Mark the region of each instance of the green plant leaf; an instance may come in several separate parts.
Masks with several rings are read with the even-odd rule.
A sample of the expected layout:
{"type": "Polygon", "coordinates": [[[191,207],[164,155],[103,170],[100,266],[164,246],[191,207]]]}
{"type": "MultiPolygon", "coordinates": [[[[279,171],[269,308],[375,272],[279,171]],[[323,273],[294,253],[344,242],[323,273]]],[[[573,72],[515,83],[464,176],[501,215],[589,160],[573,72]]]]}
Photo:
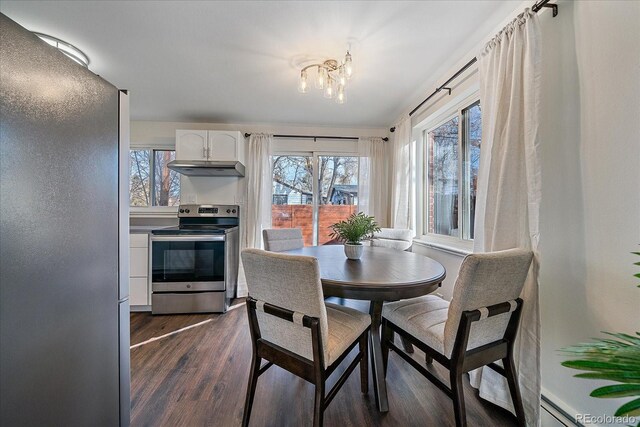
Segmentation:
{"type": "Polygon", "coordinates": [[[640,396],[640,385],[630,384],[616,384],[597,388],[591,392],[590,396],[600,398],[616,398],[634,396],[640,396]]]}
{"type": "Polygon", "coordinates": [[[586,360],[570,360],[568,361],[562,362],[562,366],[574,369],[578,369],[592,371],[605,371],[609,370],[618,371],[626,371],[633,372],[638,371],[634,368],[626,364],[618,363],[613,363],[600,361],[586,360]]]}
{"type": "Polygon", "coordinates": [[[631,373],[627,371],[614,371],[612,372],[591,372],[576,374],[575,377],[577,378],[596,379],[600,379],[620,382],[625,383],[640,384],[640,375],[631,373]]]}
{"type": "Polygon", "coordinates": [[[640,397],[639,399],[635,399],[626,403],[617,409],[614,415],[617,416],[622,416],[626,415],[635,416],[640,415],[640,397]]]}

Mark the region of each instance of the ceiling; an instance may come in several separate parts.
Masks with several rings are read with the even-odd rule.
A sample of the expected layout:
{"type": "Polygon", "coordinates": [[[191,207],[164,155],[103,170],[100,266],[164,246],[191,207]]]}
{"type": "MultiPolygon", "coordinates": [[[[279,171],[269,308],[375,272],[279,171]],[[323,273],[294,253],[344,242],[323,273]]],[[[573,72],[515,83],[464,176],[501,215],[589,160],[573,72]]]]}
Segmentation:
{"type": "Polygon", "coordinates": [[[91,58],[90,69],[118,87],[131,90],[131,116],[133,120],[178,121],[224,123],[267,123],[357,127],[381,127],[389,125],[404,111],[420,101],[440,78],[522,2],[518,1],[397,1],[393,2],[251,1],[4,1],[0,2],[0,11],[26,28],[58,37],[77,46],[91,58]],[[347,84],[347,104],[338,105],[313,88],[305,95],[297,93],[298,65],[314,59],[343,58],[349,43],[353,57],[354,77],[347,84]]]}

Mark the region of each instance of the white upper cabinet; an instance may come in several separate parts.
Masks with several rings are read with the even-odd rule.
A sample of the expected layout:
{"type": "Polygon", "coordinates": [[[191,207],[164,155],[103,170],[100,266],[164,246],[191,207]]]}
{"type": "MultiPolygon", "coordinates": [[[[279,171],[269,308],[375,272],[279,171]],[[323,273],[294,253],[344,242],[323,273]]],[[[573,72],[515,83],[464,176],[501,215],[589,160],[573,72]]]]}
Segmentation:
{"type": "Polygon", "coordinates": [[[240,132],[222,131],[209,131],[208,135],[209,147],[209,160],[238,161],[244,162],[244,138],[240,132]]]}
{"type": "Polygon", "coordinates": [[[244,162],[244,139],[241,133],[236,131],[209,131],[187,130],[176,130],[176,160],[202,160],[225,161],[237,161],[244,162]]]}
{"type": "Polygon", "coordinates": [[[176,130],[176,159],[183,160],[207,160],[208,142],[208,138],[207,131],[189,130],[176,130]]]}

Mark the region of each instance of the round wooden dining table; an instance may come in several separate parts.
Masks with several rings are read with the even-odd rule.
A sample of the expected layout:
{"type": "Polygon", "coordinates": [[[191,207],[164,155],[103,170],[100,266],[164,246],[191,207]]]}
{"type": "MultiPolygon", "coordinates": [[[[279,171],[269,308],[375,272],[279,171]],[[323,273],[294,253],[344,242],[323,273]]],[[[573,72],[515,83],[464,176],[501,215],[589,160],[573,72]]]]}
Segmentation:
{"type": "Polygon", "coordinates": [[[445,268],[438,262],[430,258],[414,253],[385,248],[365,246],[361,260],[350,260],[345,257],[343,245],[325,245],[323,246],[313,246],[287,251],[288,254],[312,256],[318,259],[324,295],[345,298],[370,301],[371,329],[370,338],[371,364],[376,404],[380,412],[388,412],[388,403],[382,358],[380,334],[381,314],[384,301],[392,301],[425,295],[434,291],[440,286],[446,275],[445,268]]]}

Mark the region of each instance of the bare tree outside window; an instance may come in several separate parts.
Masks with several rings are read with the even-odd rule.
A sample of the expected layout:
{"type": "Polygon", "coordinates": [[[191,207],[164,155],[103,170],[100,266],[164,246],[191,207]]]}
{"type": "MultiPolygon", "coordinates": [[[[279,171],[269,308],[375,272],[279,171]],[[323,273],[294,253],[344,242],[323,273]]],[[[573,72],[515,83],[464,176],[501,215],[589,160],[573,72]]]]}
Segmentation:
{"type": "Polygon", "coordinates": [[[130,206],[137,207],[145,207],[150,205],[150,178],[149,174],[150,168],[150,150],[130,150],[130,206]]]}
{"type": "Polygon", "coordinates": [[[129,166],[130,176],[130,206],[135,207],[170,206],[175,206],[179,204],[179,174],[167,168],[167,164],[175,158],[175,150],[162,150],[142,149],[130,151],[130,162],[129,166]]]}
{"type": "MultiPolygon", "coordinates": [[[[272,228],[301,228],[306,245],[314,245],[314,208],[313,204],[314,196],[313,178],[314,174],[314,156],[277,155],[272,157],[273,176],[272,189],[272,228]]],[[[318,204],[318,212],[317,244],[323,244],[331,240],[329,225],[344,219],[357,210],[358,196],[358,157],[340,156],[317,156],[318,168],[318,181],[315,186],[318,204]]]]}
{"type": "Polygon", "coordinates": [[[175,151],[165,150],[154,150],[154,201],[156,206],[175,206],[179,204],[179,173],[169,169],[167,165],[170,161],[175,160],[175,151]]]}

